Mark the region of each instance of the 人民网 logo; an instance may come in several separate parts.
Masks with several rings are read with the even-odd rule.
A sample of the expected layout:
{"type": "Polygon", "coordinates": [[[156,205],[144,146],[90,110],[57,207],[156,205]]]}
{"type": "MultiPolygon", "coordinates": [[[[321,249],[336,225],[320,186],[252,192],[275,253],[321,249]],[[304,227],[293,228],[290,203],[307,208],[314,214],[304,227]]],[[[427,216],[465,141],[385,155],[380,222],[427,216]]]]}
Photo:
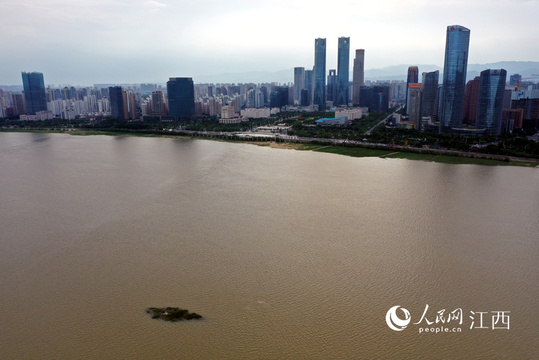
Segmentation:
{"type": "Polygon", "coordinates": [[[397,331],[401,331],[405,329],[411,320],[411,316],[408,310],[397,305],[390,308],[386,314],[386,323],[392,330],[397,331]],[[399,308],[404,315],[404,318],[402,319],[397,315],[397,311],[399,308]]]}

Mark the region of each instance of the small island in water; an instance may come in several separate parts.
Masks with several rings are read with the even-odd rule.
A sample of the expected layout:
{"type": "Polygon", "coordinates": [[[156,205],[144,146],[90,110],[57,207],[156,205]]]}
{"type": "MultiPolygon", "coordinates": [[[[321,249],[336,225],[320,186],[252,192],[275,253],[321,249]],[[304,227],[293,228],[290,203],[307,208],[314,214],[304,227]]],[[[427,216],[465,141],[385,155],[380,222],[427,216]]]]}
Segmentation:
{"type": "Polygon", "coordinates": [[[196,313],[191,313],[187,310],[176,307],[171,307],[159,308],[151,307],[146,309],[146,313],[151,315],[152,319],[160,319],[165,321],[174,322],[184,320],[200,319],[203,317],[196,313]]]}

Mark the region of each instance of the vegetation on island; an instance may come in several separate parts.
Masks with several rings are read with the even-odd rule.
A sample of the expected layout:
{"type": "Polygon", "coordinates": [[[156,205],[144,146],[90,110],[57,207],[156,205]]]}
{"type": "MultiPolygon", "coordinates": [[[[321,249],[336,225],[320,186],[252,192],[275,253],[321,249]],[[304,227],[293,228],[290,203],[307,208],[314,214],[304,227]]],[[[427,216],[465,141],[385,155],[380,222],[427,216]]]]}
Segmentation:
{"type": "Polygon", "coordinates": [[[160,319],[165,321],[174,322],[184,320],[200,319],[203,317],[195,312],[191,313],[185,309],[181,309],[177,307],[165,307],[161,308],[151,307],[146,309],[146,313],[150,315],[152,319],[160,319]]]}

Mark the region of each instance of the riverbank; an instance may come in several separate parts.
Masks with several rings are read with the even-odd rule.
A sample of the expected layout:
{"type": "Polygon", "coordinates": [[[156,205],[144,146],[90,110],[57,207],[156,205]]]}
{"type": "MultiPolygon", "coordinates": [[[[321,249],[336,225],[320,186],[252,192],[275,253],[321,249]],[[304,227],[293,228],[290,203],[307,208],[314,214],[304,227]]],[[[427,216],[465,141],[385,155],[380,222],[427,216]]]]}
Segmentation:
{"type": "Polygon", "coordinates": [[[1,129],[0,132],[26,132],[49,133],[61,133],[82,136],[102,135],[113,136],[127,136],[150,137],[173,138],[192,138],[221,141],[238,142],[262,146],[267,146],[278,149],[286,149],[304,151],[315,151],[355,157],[375,157],[393,159],[402,159],[428,161],[449,164],[471,164],[493,166],[512,166],[539,167],[539,161],[534,161],[530,159],[511,158],[507,157],[486,154],[468,153],[460,153],[457,155],[449,155],[432,151],[421,152],[421,149],[414,150],[410,149],[388,147],[387,149],[382,149],[370,146],[363,147],[355,145],[353,146],[344,144],[336,145],[287,142],[283,141],[253,141],[253,139],[239,139],[222,136],[210,136],[177,134],[171,133],[171,134],[118,131],[72,130],[31,130],[9,129],[1,129]]]}

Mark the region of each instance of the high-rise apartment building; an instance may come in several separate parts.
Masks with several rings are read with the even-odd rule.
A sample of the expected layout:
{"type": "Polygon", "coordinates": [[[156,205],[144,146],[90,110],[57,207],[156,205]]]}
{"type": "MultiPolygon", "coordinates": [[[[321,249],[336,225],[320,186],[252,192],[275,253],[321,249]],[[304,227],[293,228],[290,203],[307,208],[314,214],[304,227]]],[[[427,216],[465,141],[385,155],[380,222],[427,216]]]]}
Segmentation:
{"type": "Polygon", "coordinates": [[[418,83],[418,77],[419,71],[417,66],[410,66],[408,69],[407,77],[406,92],[406,113],[409,114],[408,107],[408,89],[411,83],[415,84],[418,83]]]}
{"type": "Polygon", "coordinates": [[[421,99],[422,116],[429,117],[434,120],[437,114],[438,92],[439,74],[439,70],[431,72],[424,72],[422,75],[422,101],[421,99]]]}
{"type": "Polygon", "coordinates": [[[136,103],[135,94],[133,90],[131,89],[127,89],[129,90],[124,91],[124,96],[125,102],[127,105],[127,111],[128,113],[127,118],[130,119],[136,119],[136,103]]]}
{"type": "Polygon", "coordinates": [[[440,133],[447,133],[453,128],[462,126],[462,118],[464,102],[468,56],[470,34],[470,30],[460,25],[452,25],[447,27],[443,79],[443,84],[440,120],[439,127],[440,133]]]}
{"type": "Polygon", "coordinates": [[[421,124],[422,120],[421,111],[422,104],[421,103],[422,88],[420,83],[410,83],[408,87],[408,105],[409,121],[414,124],[414,129],[421,131],[421,124]]]}
{"type": "Polygon", "coordinates": [[[303,67],[295,67],[294,70],[294,100],[296,101],[300,101],[301,99],[301,92],[305,87],[305,68],[303,67]]]}
{"type": "Polygon", "coordinates": [[[40,111],[47,111],[46,93],[45,88],[43,74],[38,72],[22,72],[22,78],[23,82],[24,94],[26,106],[26,113],[29,115],[34,115],[40,111]]]}
{"type": "Polygon", "coordinates": [[[325,109],[326,93],[326,38],[316,38],[315,41],[315,54],[314,77],[313,104],[318,105],[319,110],[325,109]]]}
{"type": "Polygon", "coordinates": [[[18,93],[12,95],[13,107],[14,111],[14,115],[18,115],[25,114],[26,110],[25,101],[23,94],[18,94],[18,93]]]}
{"type": "Polygon", "coordinates": [[[502,110],[502,120],[505,119],[509,119],[513,121],[513,129],[522,129],[523,125],[524,115],[524,110],[522,109],[506,109],[502,110]]]}
{"type": "Polygon", "coordinates": [[[170,78],[167,84],[167,90],[169,109],[169,114],[173,116],[182,117],[193,116],[195,115],[194,102],[194,84],[192,78],[184,77],[177,78],[170,78]]]}
{"type": "Polygon", "coordinates": [[[336,105],[341,106],[343,105],[347,106],[349,97],[349,87],[350,47],[350,37],[340,37],[338,40],[338,52],[337,85],[337,91],[336,98],[333,99],[336,105]]]}
{"type": "Polygon", "coordinates": [[[160,115],[164,115],[166,113],[166,109],[165,105],[164,96],[162,91],[153,91],[151,97],[151,102],[152,106],[151,111],[152,114],[160,115]]]}
{"type": "Polygon", "coordinates": [[[356,53],[354,61],[353,72],[353,82],[352,101],[354,106],[360,106],[360,88],[365,85],[364,82],[364,49],[356,49],[356,53]]]}
{"type": "Polygon", "coordinates": [[[480,76],[479,95],[476,122],[476,127],[482,129],[486,129],[486,134],[491,135],[500,135],[501,130],[503,103],[504,92],[507,72],[503,69],[488,69],[481,72],[480,76]]]}

